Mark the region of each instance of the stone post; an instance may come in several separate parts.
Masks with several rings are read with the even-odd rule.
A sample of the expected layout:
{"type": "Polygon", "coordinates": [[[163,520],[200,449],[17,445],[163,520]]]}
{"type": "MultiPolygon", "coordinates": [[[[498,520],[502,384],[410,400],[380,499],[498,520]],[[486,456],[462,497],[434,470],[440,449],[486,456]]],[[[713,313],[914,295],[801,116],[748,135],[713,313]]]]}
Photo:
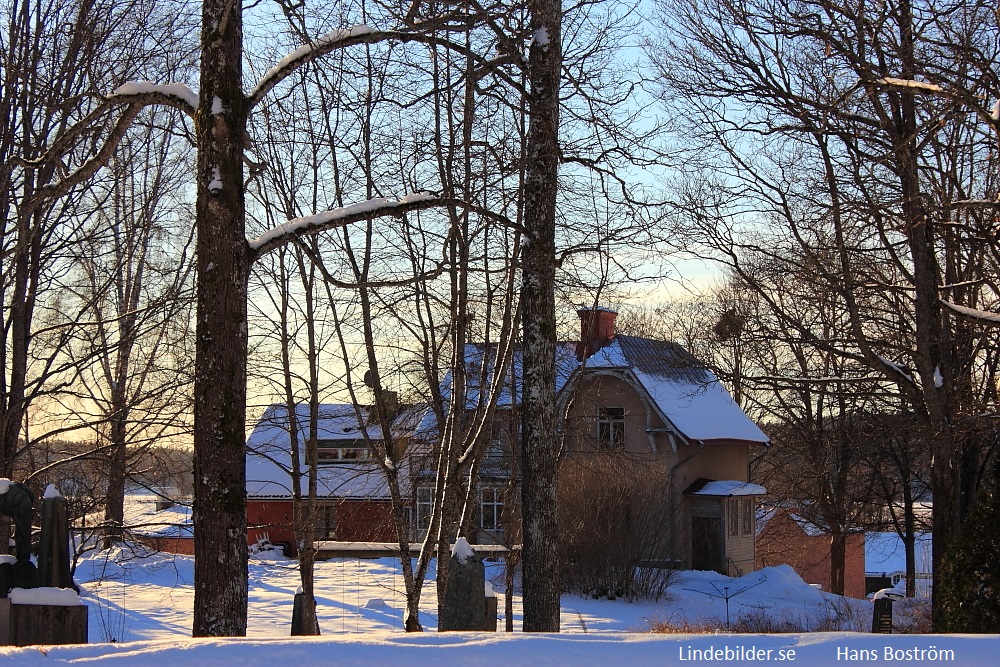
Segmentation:
{"type": "Polygon", "coordinates": [[[453,546],[448,571],[448,577],[444,603],[438,626],[439,631],[482,631],[486,626],[485,613],[486,609],[485,594],[485,571],[482,561],[465,539],[460,537],[453,546]]]}
{"type": "Polygon", "coordinates": [[[38,585],[43,587],[72,588],[73,584],[70,572],[68,524],[66,501],[51,484],[44,495],[42,514],[42,528],[38,559],[38,585]]]}

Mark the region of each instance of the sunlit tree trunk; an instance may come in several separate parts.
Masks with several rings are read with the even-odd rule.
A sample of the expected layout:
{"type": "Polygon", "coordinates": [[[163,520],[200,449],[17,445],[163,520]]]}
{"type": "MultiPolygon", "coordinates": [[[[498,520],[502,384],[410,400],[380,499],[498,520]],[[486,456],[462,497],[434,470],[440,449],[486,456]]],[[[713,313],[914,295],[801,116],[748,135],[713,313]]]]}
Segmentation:
{"type": "Polygon", "coordinates": [[[560,623],[560,579],[557,537],[556,475],[558,459],[558,445],[555,429],[555,352],[556,330],[554,298],[555,278],[555,216],[559,154],[558,134],[561,61],[561,3],[556,0],[533,0],[529,5],[533,35],[529,58],[529,119],[527,171],[524,195],[526,244],[522,250],[522,307],[523,385],[521,411],[522,440],[523,584],[523,631],[558,632],[560,623]]]}
{"type": "Polygon", "coordinates": [[[245,237],[245,200],[243,182],[243,155],[246,115],[242,84],[242,5],[232,0],[206,0],[203,5],[201,81],[197,126],[198,145],[196,226],[197,230],[197,324],[194,431],[194,517],[195,567],[194,636],[230,636],[246,634],[247,595],[247,563],[244,430],[246,398],[248,247],[245,237]]]}

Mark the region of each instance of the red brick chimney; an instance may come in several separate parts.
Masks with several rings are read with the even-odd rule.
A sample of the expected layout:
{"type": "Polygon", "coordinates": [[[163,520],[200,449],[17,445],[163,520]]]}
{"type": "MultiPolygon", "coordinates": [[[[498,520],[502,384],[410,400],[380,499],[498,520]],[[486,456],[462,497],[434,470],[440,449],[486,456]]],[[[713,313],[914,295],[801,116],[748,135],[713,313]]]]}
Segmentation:
{"type": "Polygon", "coordinates": [[[582,308],[577,310],[581,323],[580,341],[577,345],[577,358],[581,361],[612,341],[615,335],[615,328],[614,323],[618,312],[604,307],[597,307],[593,308],[582,308]]]}

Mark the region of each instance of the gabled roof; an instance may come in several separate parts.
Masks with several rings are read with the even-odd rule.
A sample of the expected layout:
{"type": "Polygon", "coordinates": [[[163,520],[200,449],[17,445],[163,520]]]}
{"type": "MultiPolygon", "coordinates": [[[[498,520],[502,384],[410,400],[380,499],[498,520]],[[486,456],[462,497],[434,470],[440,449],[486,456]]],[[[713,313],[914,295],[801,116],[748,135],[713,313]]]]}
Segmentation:
{"type": "MultiPolygon", "coordinates": [[[[571,391],[576,382],[589,371],[613,371],[630,375],[653,407],[687,440],[700,443],[731,442],[765,445],[770,440],[743,411],[711,370],[676,343],[618,334],[583,361],[578,360],[578,342],[562,342],[555,344],[556,393],[571,391]]],[[[465,347],[466,371],[466,410],[474,409],[487,399],[495,373],[496,346],[470,344],[465,347]]],[[[508,409],[520,402],[522,355],[518,346],[514,351],[509,370],[500,384],[497,405],[498,409],[508,409]]],[[[433,414],[429,412],[417,431],[426,434],[434,433],[433,414]]],[[[443,382],[442,391],[446,401],[450,402],[452,377],[450,373],[443,382]]]]}
{"type": "MultiPolygon", "coordinates": [[[[291,498],[291,454],[288,411],[284,403],[268,406],[247,439],[247,495],[251,498],[291,498]]],[[[389,494],[385,478],[376,462],[356,462],[318,466],[318,495],[324,498],[351,499],[389,499],[389,494]]],[[[382,440],[381,428],[376,424],[364,424],[369,415],[367,409],[348,404],[320,404],[317,439],[344,443],[343,446],[351,446],[363,440],[365,433],[371,439],[382,440]],[[359,410],[363,420],[358,419],[359,410]]],[[[305,443],[308,427],[309,405],[297,404],[295,412],[299,431],[297,441],[302,469],[306,471],[305,443]]],[[[404,436],[403,427],[412,427],[413,410],[404,410],[394,423],[402,425],[395,437],[404,436]]],[[[307,492],[307,480],[302,478],[302,492],[307,492]]],[[[401,480],[407,479],[408,475],[400,475],[401,480]]]]}
{"type": "MultiPolygon", "coordinates": [[[[630,369],[657,407],[688,440],[704,442],[730,440],[753,443],[768,443],[769,439],[735,402],[716,376],[704,365],[675,343],[617,334],[607,348],[618,348],[630,369]]],[[[600,351],[587,361],[588,366],[600,351]]]]}

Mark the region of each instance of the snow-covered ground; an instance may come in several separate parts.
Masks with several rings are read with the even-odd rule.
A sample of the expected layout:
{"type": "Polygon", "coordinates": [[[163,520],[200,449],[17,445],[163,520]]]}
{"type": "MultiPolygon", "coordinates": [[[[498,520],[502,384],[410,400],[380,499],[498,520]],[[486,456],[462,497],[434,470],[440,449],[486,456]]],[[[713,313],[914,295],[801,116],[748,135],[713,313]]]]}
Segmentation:
{"type": "MultiPolygon", "coordinates": [[[[563,600],[562,635],[535,635],[502,633],[504,600],[499,599],[501,633],[402,633],[403,584],[397,563],[390,560],[342,560],[317,563],[316,582],[322,638],[288,639],[293,594],[300,583],[295,561],[253,557],[250,570],[250,605],[247,639],[190,639],[193,563],[189,557],[119,551],[95,554],[80,564],[76,576],[90,610],[90,646],[0,649],[0,663],[31,665],[111,663],[172,667],[193,665],[359,665],[404,663],[408,665],[479,664],[595,665],[621,662],[628,665],[805,663],[812,667],[861,659],[913,665],[945,661],[960,665],[996,665],[1000,637],[884,636],[857,633],[871,626],[871,603],[828,595],[807,585],[787,567],[769,568],[735,580],[708,572],[680,572],[665,601],[632,603],[566,596],[563,600]],[[753,630],[786,629],[790,634],[733,634],[726,632],[727,598],[730,624],[753,630]],[[651,633],[649,628],[665,624],[699,634],[651,633]],[[812,629],[836,629],[842,632],[803,632],[812,629]]],[[[424,587],[421,620],[426,630],[436,629],[436,598],[433,580],[424,587]]],[[[489,566],[495,590],[502,591],[502,565],[489,566]]],[[[520,628],[520,598],[514,597],[514,627],[520,628]]]]}

